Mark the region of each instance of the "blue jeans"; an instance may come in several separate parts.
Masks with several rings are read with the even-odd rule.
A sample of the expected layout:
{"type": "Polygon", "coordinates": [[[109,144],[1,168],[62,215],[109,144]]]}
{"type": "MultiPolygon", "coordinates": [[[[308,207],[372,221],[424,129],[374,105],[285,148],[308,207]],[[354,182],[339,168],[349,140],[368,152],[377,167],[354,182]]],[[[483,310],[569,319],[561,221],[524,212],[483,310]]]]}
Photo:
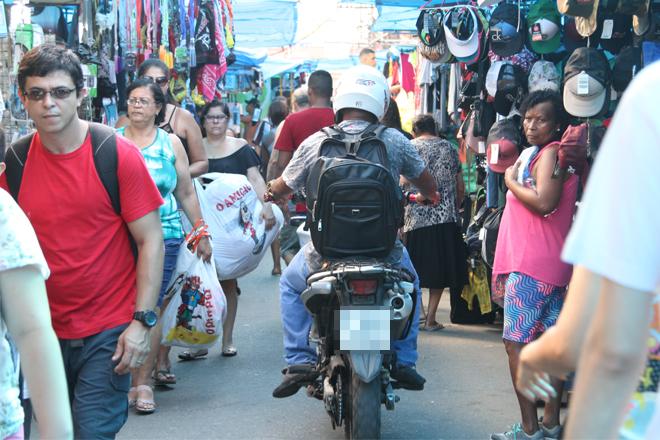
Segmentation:
{"type": "Polygon", "coordinates": [[[162,306],[163,300],[171,278],[176,266],[179,252],[183,239],[166,239],[164,242],[164,261],[162,282],[157,303],[158,308],[162,306]]]}
{"type": "Polygon", "coordinates": [[[119,375],[114,372],[115,363],[111,359],[117,345],[118,338],[128,325],[125,324],[82,339],[59,339],[65,370],[71,403],[75,438],[94,439],[113,439],[126,422],[128,414],[127,394],[130,386],[130,374],[119,375]]]}
{"type": "MultiPolygon", "coordinates": [[[[306,282],[309,272],[304,256],[304,252],[298,252],[290,264],[284,271],[280,280],[280,305],[284,336],[285,361],[289,365],[311,363],[316,363],[316,352],[314,348],[309,346],[308,337],[312,322],[312,317],[304,306],[300,296],[307,286],[306,282]]],[[[419,318],[421,306],[421,291],[417,274],[407,252],[404,247],[401,266],[411,272],[415,277],[414,286],[417,297],[417,301],[411,328],[406,338],[393,342],[393,347],[397,354],[397,361],[399,365],[414,366],[418,358],[417,347],[417,338],[419,330],[419,318]]]]}

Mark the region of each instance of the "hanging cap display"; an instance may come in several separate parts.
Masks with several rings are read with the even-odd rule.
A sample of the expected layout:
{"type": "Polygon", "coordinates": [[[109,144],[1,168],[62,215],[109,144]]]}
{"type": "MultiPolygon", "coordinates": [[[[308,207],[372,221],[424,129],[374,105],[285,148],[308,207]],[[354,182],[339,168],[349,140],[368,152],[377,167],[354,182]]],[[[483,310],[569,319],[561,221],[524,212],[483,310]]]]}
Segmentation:
{"type": "Polygon", "coordinates": [[[650,8],[646,13],[638,15],[633,15],[633,30],[636,36],[644,36],[648,32],[651,27],[652,12],[650,8]]]}
{"type": "Polygon", "coordinates": [[[615,91],[619,92],[623,92],[636,74],[642,69],[642,51],[640,47],[629,46],[622,49],[616,57],[615,64],[612,73],[612,86],[615,91]]]}
{"type": "Polygon", "coordinates": [[[576,27],[576,19],[572,17],[565,17],[563,31],[563,37],[562,39],[564,46],[568,53],[572,53],[577,47],[585,47],[588,43],[592,47],[597,47],[600,41],[600,32],[596,31],[589,37],[581,36],[576,27]]]}
{"type": "Polygon", "coordinates": [[[592,35],[596,30],[598,25],[598,19],[597,21],[599,0],[595,0],[592,12],[589,17],[582,17],[580,16],[575,18],[576,28],[579,34],[584,37],[588,37],[592,35]]]}
{"type": "Polygon", "coordinates": [[[562,14],[571,16],[576,17],[583,17],[587,18],[591,16],[592,13],[595,6],[595,0],[557,0],[558,11],[562,14]]]}
{"type": "Polygon", "coordinates": [[[503,56],[511,56],[521,51],[524,45],[524,36],[523,31],[526,27],[524,18],[520,12],[518,6],[507,3],[500,3],[495,9],[492,14],[489,23],[489,39],[491,48],[496,55],[503,56]]]}
{"type": "Polygon", "coordinates": [[[577,48],[569,57],[564,70],[564,89],[563,96],[565,109],[572,115],[578,117],[592,117],[601,113],[607,104],[611,77],[611,73],[608,61],[602,52],[590,47],[577,48]]]}
{"type": "Polygon", "coordinates": [[[487,92],[489,96],[495,97],[497,90],[497,82],[500,74],[500,70],[504,64],[511,64],[507,61],[493,61],[487,73],[485,81],[485,87],[487,92]]]}
{"type": "Polygon", "coordinates": [[[487,140],[487,164],[492,171],[499,173],[504,173],[508,167],[514,165],[519,156],[519,146],[521,142],[520,131],[516,123],[512,119],[505,118],[496,122],[490,129],[487,140]]]}
{"type": "Polygon", "coordinates": [[[494,103],[495,109],[501,115],[508,115],[514,103],[520,99],[526,93],[527,85],[527,79],[523,70],[518,65],[506,63],[500,68],[497,83],[494,103]]]}
{"type": "Polygon", "coordinates": [[[459,61],[467,63],[472,63],[478,60],[480,53],[481,36],[479,30],[479,21],[472,7],[466,7],[460,6],[453,8],[446,12],[443,22],[444,32],[449,50],[459,61]]]}
{"type": "Polygon", "coordinates": [[[527,17],[530,48],[535,52],[541,54],[546,54],[551,53],[557,50],[561,43],[561,17],[557,8],[556,2],[552,0],[539,0],[531,5],[527,17]]]}
{"type": "Polygon", "coordinates": [[[600,14],[598,18],[599,24],[599,29],[602,29],[600,36],[600,44],[602,48],[616,55],[624,46],[632,44],[633,33],[632,32],[632,16],[616,13],[609,12],[605,11],[600,14]]]}
{"type": "Polygon", "coordinates": [[[442,12],[439,10],[422,10],[417,20],[416,25],[420,41],[427,46],[432,47],[439,43],[443,39],[442,12]]]}
{"type": "Polygon", "coordinates": [[[528,79],[528,89],[530,93],[537,90],[541,90],[550,89],[558,92],[560,88],[560,78],[556,66],[551,61],[538,60],[531,68],[528,79]]]}

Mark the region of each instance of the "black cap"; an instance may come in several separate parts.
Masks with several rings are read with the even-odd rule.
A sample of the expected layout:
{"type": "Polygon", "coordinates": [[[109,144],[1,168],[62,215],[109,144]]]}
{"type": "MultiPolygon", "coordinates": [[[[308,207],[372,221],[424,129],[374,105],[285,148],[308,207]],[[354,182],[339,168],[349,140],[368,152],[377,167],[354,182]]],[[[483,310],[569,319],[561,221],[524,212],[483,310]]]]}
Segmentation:
{"type": "Polygon", "coordinates": [[[493,12],[489,21],[489,30],[488,35],[492,50],[496,55],[503,56],[510,56],[520,52],[523,48],[525,39],[524,34],[526,30],[525,18],[519,12],[518,6],[503,2],[498,5],[493,12]]]}
{"type": "Polygon", "coordinates": [[[611,80],[611,70],[607,59],[601,51],[591,47],[579,47],[570,56],[565,65],[564,70],[564,85],[568,79],[580,74],[583,70],[593,78],[600,82],[604,87],[609,87],[611,80]]]}
{"type": "Polygon", "coordinates": [[[604,11],[598,14],[598,32],[600,32],[600,44],[602,48],[616,55],[624,46],[631,45],[633,36],[632,27],[632,16],[604,11]],[[611,31],[611,38],[603,38],[611,31]],[[607,23],[611,20],[611,24],[607,23]]]}
{"type": "Polygon", "coordinates": [[[614,67],[612,73],[612,87],[618,92],[623,92],[636,74],[642,69],[642,53],[641,48],[632,46],[627,46],[620,51],[616,58],[614,67]]]}
{"type": "Polygon", "coordinates": [[[420,40],[425,46],[432,47],[440,42],[444,35],[444,30],[442,24],[442,12],[439,10],[422,10],[416,22],[416,26],[420,40]]]}
{"type": "Polygon", "coordinates": [[[514,102],[520,101],[527,92],[527,78],[522,68],[518,65],[506,63],[500,69],[497,82],[497,89],[494,102],[495,110],[500,114],[506,116],[508,115],[514,102]]]}

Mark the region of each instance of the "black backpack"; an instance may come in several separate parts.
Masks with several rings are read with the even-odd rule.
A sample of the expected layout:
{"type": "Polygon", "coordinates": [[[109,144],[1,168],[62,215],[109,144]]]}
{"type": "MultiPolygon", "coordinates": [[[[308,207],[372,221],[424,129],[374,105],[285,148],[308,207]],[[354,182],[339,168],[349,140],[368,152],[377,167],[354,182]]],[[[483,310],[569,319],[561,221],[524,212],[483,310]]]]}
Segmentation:
{"type": "Polygon", "coordinates": [[[335,126],[322,129],[327,136],[319,148],[319,158],[311,168],[306,183],[307,222],[314,247],[323,257],[332,258],[352,256],[383,257],[390,253],[396,240],[398,228],[402,225],[403,215],[402,194],[390,170],[386,147],[381,136],[386,127],[378,124],[372,124],[360,133],[350,134],[335,126]]]}
{"type": "Polygon", "coordinates": [[[492,269],[494,264],[495,252],[501,219],[502,215],[504,211],[504,207],[500,207],[489,214],[484,221],[483,226],[482,249],[482,258],[484,262],[489,269],[492,269]]]}
{"type": "MultiPolygon", "coordinates": [[[[89,122],[89,127],[95,168],[101,181],[109,196],[113,208],[117,215],[121,215],[121,209],[119,187],[117,172],[118,166],[116,136],[115,130],[105,125],[89,122]]],[[[7,183],[10,193],[17,203],[25,165],[34,132],[19,139],[7,150],[5,158],[7,183]]],[[[134,255],[137,256],[137,247],[129,232],[130,245],[134,255]]]]}

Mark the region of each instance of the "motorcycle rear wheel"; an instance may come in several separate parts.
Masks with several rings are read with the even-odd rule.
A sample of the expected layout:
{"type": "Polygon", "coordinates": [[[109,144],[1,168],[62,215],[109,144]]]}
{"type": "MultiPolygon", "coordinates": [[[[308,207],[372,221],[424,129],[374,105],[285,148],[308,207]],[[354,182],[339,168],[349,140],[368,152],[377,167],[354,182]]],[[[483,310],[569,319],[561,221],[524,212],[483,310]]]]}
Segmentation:
{"type": "Polygon", "coordinates": [[[347,439],[375,439],[380,438],[381,422],[381,410],[382,394],[380,377],[376,377],[370,383],[365,383],[351,370],[350,384],[347,397],[348,399],[346,411],[345,428],[344,432],[347,439]]]}

